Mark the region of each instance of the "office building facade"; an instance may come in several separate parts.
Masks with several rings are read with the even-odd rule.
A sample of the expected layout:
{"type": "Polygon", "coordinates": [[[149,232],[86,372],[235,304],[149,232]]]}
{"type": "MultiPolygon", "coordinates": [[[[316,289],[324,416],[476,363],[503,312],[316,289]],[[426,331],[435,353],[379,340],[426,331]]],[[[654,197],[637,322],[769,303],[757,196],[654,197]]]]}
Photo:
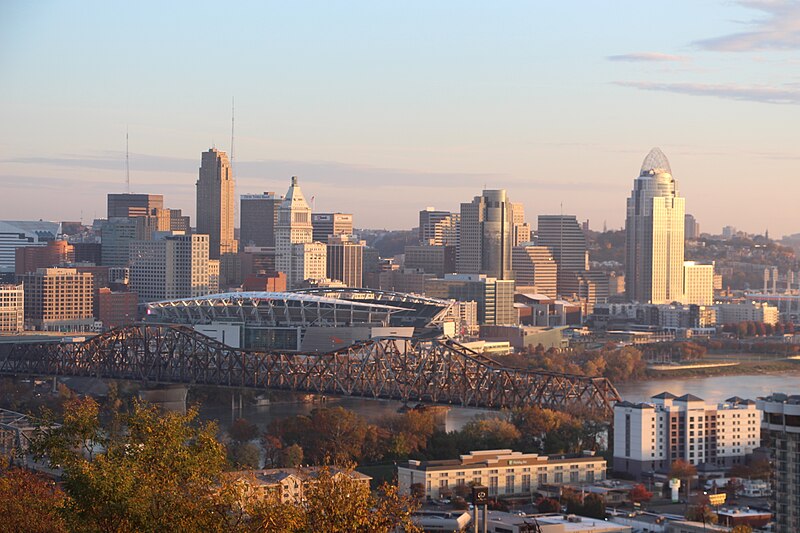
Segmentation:
{"type": "Polygon", "coordinates": [[[457,272],[461,274],[482,274],[502,280],[513,280],[513,272],[511,266],[511,253],[513,241],[513,229],[511,207],[505,190],[484,190],[482,196],[475,197],[471,203],[462,203],[457,256],[457,272]]]}
{"type": "MultiPolygon", "coordinates": [[[[320,253],[324,254],[325,243],[317,243],[322,246],[323,253],[316,247],[302,247],[295,249],[296,245],[303,244],[309,244],[313,242],[313,227],[311,221],[311,210],[303,195],[297,177],[292,177],[291,184],[278,210],[278,220],[275,231],[275,261],[277,271],[286,273],[288,287],[292,288],[304,281],[311,265],[318,259],[320,253]],[[301,258],[304,263],[297,265],[292,263],[301,258]],[[306,252],[313,255],[305,261],[306,252]]],[[[326,266],[323,258],[323,279],[326,266]]]]}
{"type": "Polygon", "coordinates": [[[248,194],[240,196],[240,212],[241,220],[240,241],[242,247],[275,247],[275,229],[278,217],[278,209],[284,198],[273,192],[265,192],[261,194],[248,194]]]}
{"type": "Polygon", "coordinates": [[[32,246],[43,246],[57,238],[61,233],[61,224],[55,222],[39,221],[0,221],[0,273],[6,273],[15,274],[16,248],[32,246]]]}
{"type": "Polygon", "coordinates": [[[328,237],[326,251],[327,275],[328,279],[341,281],[347,287],[363,287],[363,251],[366,243],[354,235],[339,235],[332,235],[328,237]]]}
{"type": "Polygon", "coordinates": [[[483,325],[513,325],[517,323],[517,314],[514,308],[514,300],[515,284],[514,280],[501,280],[480,274],[446,274],[444,278],[425,280],[425,296],[447,300],[451,299],[463,302],[473,301],[477,303],[478,313],[478,321],[483,325]]]}
{"type": "Polygon", "coordinates": [[[312,230],[312,240],[318,242],[327,243],[330,236],[349,235],[353,235],[353,215],[344,213],[313,213],[311,216],[312,230]]]}
{"type": "Polygon", "coordinates": [[[26,323],[33,329],[47,331],[87,331],[94,325],[93,308],[93,276],[87,272],[82,273],[73,268],[46,268],[24,274],[21,278],[24,286],[24,311],[26,323]]]}
{"type": "Polygon", "coordinates": [[[20,284],[0,284],[0,333],[21,333],[24,329],[24,285],[20,284]]]}
{"type": "Polygon", "coordinates": [[[514,247],[512,251],[512,264],[517,287],[534,287],[536,293],[553,298],[557,298],[557,280],[558,268],[549,247],[528,245],[514,247]]]}
{"type": "Polygon", "coordinates": [[[234,238],[234,210],[235,206],[234,179],[228,155],[223,151],[211,148],[207,152],[203,152],[199,172],[199,177],[196,184],[196,202],[197,206],[196,217],[197,233],[208,235],[210,259],[219,259],[223,253],[236,253],[238,249],[238,244],[234,238]]]}
{"type": "MultiPolygon", "coordinates": [[[[209,260],[209,236],[201,234],[187,235],[168,233],[156,234],[151,241],[134,241],[130,248],[130,289],[137,293],[140,302],[148,302],[179,298],[187,298],[207,295],[215,289],[212,279],[215,274],[209,260]]],[[[216,276],[220,276],[217,267],[216,276]]]]}
{"type": "Polygon", "coordinates": [[[683,292],[685,201],[678,193],[668,160],[660,149],[654,147],[643,162],[639,176],[634,181],[634,188],[627,202],[626,235],[626,296],[629,301],[660,304],[681,300],[683,292]]]}
{"type": "Polygon", "coordinates": [[[405,247],[404,252],[404,268],[411,270],[420,271],[442,277],[448,273],[454,273],[456,268],[456,247],[448,245],[410,245],[405,247]]]}
{"type": "Polygon", "coordinates": [[[147,216],[153,214],[155,210],[163,210],[164,206],[163,195],[157,194],[151,194],[109,193],[107,196],[107,218],[118,217],[132,217],[147,216]]]}
{"type": "Polygon", "coordinates": [[[685,261],[683,268],[683,296],[682,303],[705,306],[713,305],[714,301],[714,262],[685,261]]]}
{"type": "Polygon", "coordinates": [[[423,245],[446,246],[457,246],[459,237],[460,217],[460,213],[452,213],[448,211],[437,210],[431,206],[419,212],[419,242],[423,245]]]}

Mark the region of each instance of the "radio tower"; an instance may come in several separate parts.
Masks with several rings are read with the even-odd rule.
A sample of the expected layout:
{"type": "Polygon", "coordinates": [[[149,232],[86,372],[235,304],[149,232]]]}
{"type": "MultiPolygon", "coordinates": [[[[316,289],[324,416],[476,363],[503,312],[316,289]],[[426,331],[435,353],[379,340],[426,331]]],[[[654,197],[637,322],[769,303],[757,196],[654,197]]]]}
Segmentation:
{"type": "Polygon", "coordinates": [[[131,191],[130,184],[130,178],[129,155],[129,139],[128,130],[126,126],[126,160],[125,158],[126,166],[126,186],[127,192],[129,195],[131,191]]]}

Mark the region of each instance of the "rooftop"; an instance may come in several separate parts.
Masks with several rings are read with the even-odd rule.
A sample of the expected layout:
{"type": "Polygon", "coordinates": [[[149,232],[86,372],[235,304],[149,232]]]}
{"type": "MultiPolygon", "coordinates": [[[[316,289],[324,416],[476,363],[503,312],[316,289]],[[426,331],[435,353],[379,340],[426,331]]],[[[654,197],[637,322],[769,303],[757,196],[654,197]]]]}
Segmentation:
{"type": "Polygon", "coordinates": [[[659,174],[665,173],[672,174],[670,164],[664,153],[659,148],[655,147],[648,153],[641,166],[640,176],[659,174]]]}

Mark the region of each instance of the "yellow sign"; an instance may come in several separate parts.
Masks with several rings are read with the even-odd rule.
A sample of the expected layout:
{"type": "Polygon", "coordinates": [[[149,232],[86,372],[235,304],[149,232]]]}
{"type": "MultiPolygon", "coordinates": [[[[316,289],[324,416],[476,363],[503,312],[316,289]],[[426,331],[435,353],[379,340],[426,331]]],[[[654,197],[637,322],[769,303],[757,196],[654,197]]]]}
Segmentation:
{"type": "Polygon", "coordinates": [[[716,506],[724,504],[726,500],[726,493],[721,493],[719,494],[712,494],[708,495],[709,501],[710,504],[716,506]]]}

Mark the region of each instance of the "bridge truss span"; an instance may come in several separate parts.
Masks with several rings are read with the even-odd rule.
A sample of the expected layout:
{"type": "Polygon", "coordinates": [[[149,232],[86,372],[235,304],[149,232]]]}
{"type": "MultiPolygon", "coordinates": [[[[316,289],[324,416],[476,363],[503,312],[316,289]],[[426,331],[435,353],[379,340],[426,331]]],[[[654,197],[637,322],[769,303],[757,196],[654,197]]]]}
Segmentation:
{"type": "Polygon", "coordinates": [[[444,340],[378,339],[326,354],[266,353],[231,348],[184,326],[142,325],[118,328],[80,343],[0,343],[0,374],[78,376],[141,381],[149,383],[174,383],[241,387],[263,390],[281,390],[486,408],[511,408],[534,406],[558,409],[583,408],[608,415],[619,395],[608,379],[507,368],[456,343],[444,340]]]}

